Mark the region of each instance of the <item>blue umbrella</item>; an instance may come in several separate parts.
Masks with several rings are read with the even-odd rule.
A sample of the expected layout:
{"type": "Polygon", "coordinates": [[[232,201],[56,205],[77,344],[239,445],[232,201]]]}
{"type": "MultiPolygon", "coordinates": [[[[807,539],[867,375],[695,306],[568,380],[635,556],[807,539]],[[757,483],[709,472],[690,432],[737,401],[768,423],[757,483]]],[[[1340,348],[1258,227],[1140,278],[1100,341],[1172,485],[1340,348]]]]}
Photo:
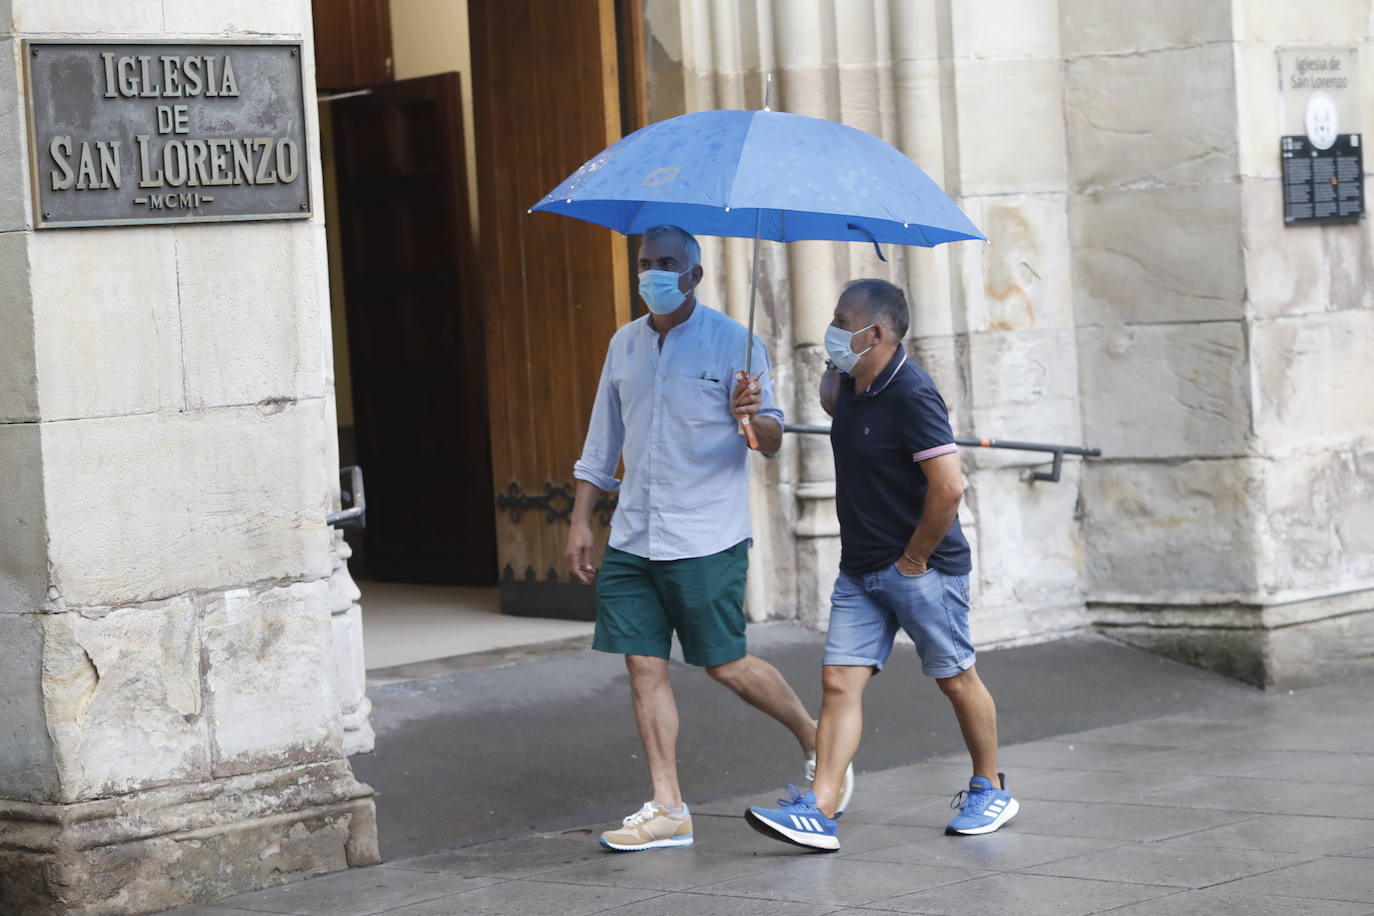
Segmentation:
{"type": "MultiPolygon", "coordinates": [[[[694,234],[755,238],[748,338],[751,342],[758,271],[758,239],[790,241],[823,239],[923,246],[985,238],[953,202],[915,163],[880,138],[835,122],[767,109],[759,110],[712,110],[687,114],[646,126],[595,155],[530,209],[567,215],[633,235],[659,224],[674,224],[694,234]]],[[[753,349],[746,343],[746,374],[753,349]]],[[[745,425],[753,447],[754,433],[745,425]]]]}

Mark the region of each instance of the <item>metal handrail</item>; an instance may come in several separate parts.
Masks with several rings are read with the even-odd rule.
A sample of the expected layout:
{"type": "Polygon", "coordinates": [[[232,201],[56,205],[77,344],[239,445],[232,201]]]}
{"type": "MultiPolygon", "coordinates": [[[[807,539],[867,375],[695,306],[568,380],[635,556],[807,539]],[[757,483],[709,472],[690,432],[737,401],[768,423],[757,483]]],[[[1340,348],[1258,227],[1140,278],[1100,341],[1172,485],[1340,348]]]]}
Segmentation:
{"type": "MultiPolygon", "coordinates": [[[[1040,452],[1053,454],[1053,465],[1051,471],[1032,471],[1031,479],[1053,482],[1060,481],[1063,456],[1067,454],[1088,457],[1101,457],[1101,449],[1095,448],[983,438],[957,437],[953,440],[957,445],[967,447],[981,447],[1040,452]]],[[[803,425],[787,425],[783,431],[802,434],[828,435],[831,431],[829,426],[803,425]]]]}

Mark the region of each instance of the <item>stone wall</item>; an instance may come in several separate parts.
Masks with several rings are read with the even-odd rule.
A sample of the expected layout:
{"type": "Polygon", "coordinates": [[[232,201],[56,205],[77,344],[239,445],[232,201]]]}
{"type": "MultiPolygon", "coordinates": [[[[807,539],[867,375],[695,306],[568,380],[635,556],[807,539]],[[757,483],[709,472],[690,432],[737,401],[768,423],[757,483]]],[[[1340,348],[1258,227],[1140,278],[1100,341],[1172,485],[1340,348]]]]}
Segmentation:
{"type": "MultiPolygon", "coordinates": [[[[311,49],[308,2],[6,0],[0,6],[0,336],[7,350],[0,374],[0,662],[0,731],[8,742],[0,763],[0,912],[134,913],[201,900],[377,859],[371,791],[353,779],[343,753],[369,742],[356,645],[356,596],[325,514],[339,507],[323,214],[301,221],[34,231],[32,224],[19,41],[28,37],[301,40],[311,49]]],[[[313,198],[321,201],[311,53],[304,55],[313,198]]]]}
{"type": "MultiPolygon", "coordinates": [[[[646,0],[651,119],[712,107],[760,108],[764,73],[775,74],[774,108],[846,122],[884,138],[910,155],[960,203],[991,241],[891,251],[885,265],[866,246],[829,243],[764,244],[759,326],[773,353],[790,423],[825,424],[814,397],[824,327],[844,279],[879,275],[905,286],[914,310],[909,349],[941,384],[957,435],[1089,444],[1103,449],[1102,460],[1066,462],[1061,483],[1030,482],[1025,454],[965,449],[966,500],[960,515],[975,549],[975,635],[981,645],[1045,639],[1088,626],[1263,685],[1291,685],[1338,676],[1374,658],[1374,518],[1371,506],[1374,273],[1369,224],[1283,228],[1275,48],[1305,43],[1359,46],[1366,124],[1373,95],[1369,4],[1347,0],[1320,9],[1259,0],[882,2],[646,0]]],[[[751,617],[792,616],[823,626],[838,552],[830,449],[823,439],[791,435],[782,457],[757,461],[753,499],[757,535],[749,597],[751,617]]],[[[707,241],[705,300],[742,318],[748,301],[749,242],[707,241]]]]}

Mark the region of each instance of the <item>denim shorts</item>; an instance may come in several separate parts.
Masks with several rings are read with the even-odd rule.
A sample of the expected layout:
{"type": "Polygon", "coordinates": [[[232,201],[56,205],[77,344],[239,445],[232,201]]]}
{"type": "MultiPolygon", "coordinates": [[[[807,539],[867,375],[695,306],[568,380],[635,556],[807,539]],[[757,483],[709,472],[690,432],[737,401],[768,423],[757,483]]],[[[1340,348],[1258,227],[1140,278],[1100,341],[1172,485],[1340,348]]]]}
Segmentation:
{"type": "Polygon", "coordinates": [[[975,654],[969,631],[968,575],[948,575],[933,569],[914,577],[905,576],[892,564],[878,570],[855,575],[839,572],[834,589],[823,665],[870,666],[880,671],[889,656],[899,625],[913,639],[925,675],[934,678],[950,678],[975,665],[975,654]]]}

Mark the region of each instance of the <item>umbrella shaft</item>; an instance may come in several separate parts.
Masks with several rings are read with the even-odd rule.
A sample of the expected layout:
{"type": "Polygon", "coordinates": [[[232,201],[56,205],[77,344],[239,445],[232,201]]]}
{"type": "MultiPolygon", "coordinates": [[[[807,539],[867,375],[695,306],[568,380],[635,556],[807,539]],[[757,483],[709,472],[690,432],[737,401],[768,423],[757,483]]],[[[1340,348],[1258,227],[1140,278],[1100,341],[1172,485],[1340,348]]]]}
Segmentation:
{"type": "Polygon", "coordinates": [[[748,321],[748,332],[746,342],[746,360],[745,371],[747,376],[751,373],[752,359],[752,344],[754,333],[754,316],[759,269],[760,243],[759,233],[761,222],[761,210],[756,212],[756,229],[754,239],[752,274],[748,321]]]}

